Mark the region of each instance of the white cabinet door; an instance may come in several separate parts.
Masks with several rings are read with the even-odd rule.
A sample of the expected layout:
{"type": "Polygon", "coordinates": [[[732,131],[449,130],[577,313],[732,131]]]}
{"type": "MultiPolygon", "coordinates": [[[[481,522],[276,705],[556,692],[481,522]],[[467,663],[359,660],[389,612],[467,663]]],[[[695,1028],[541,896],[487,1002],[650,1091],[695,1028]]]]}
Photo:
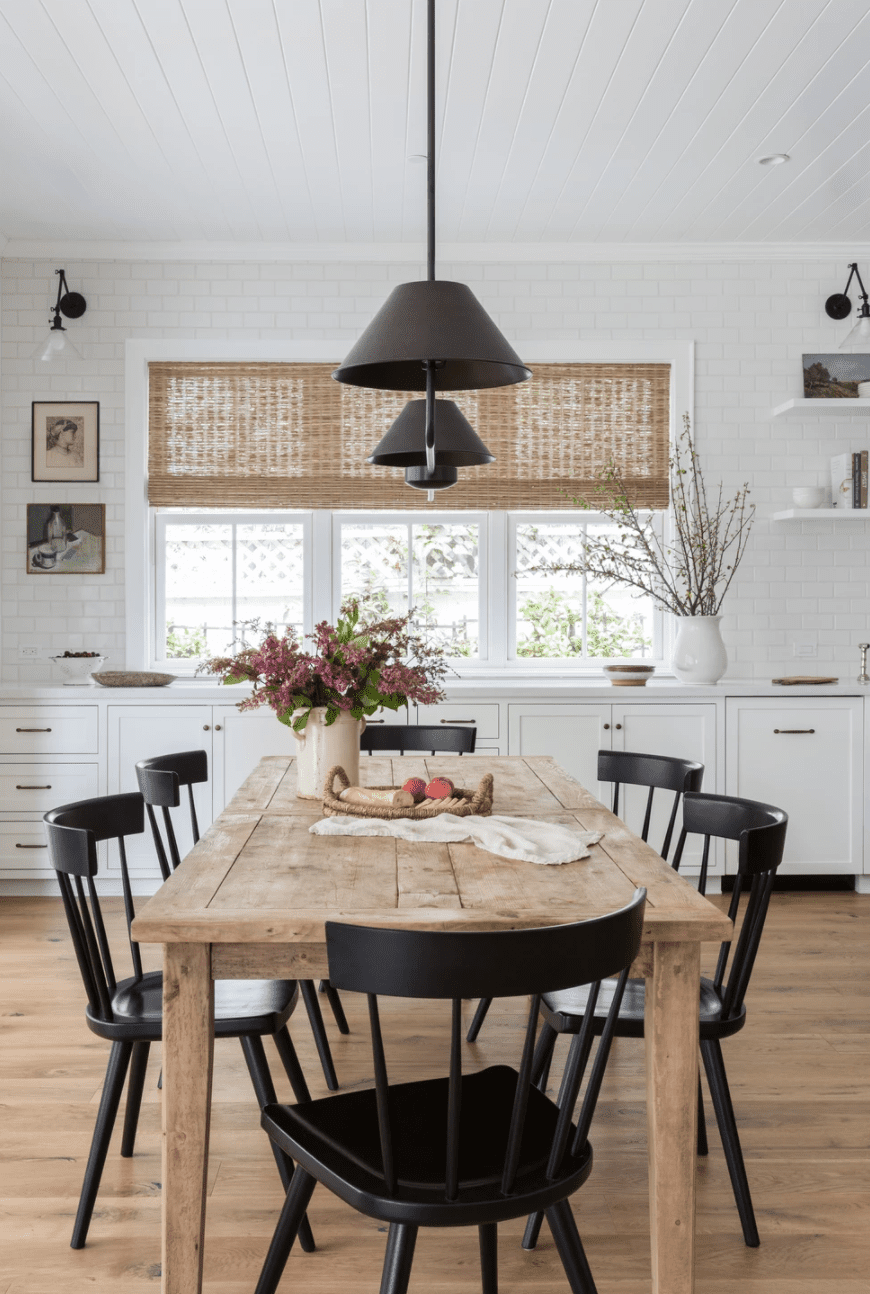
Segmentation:
{"type": "MultiPolygon", "coordinates": [[[[766,802],[784,810],[790,815],[782,872],[802,874],[860,874],[862,870],[862,798],[863,794],[862,723],[863,702],[859,699],[834,697],[823,700],[812,699],[776,700],[728,699],[727,704],[726,793],[766,802]]],[[[727,871],[736,870],[736,850],[729,845],[727,871]]]]}
{"type": "MultiPolygon", "coordinates": [[[[706,766],[702,790],[715,793],[717,786],[716,752],[717,748],[717,706],[709,704],[691,705],[687,704],[637,703],[612,706],[612,744],[614,750],[670,756],[698,761],[706,766]]],[[[642,827],[648,795],[646,788],[628,787],[621,790],[619,815],[638,835],[642,827]]],[[[648,841],[657,850],[661,849],[673,804],[673,793],[657,789],[654,795],[652,815],[648,841]]],[[[694,836],[687,840],[680,871],[691,874],[700,870],[702,841],[694,836]]],[[[712,873],[723,871],[723,856],[712,851],[708,870],[712,873]]],[[[679,814],[669,857],[672,859],[681,823],[679,814]]]]}
{"type": "MultiPolygon", "coordinates": [[[[210,705],[151,704],[108,707],[108,790],[110,794],[138,790],[135,768],[136,761],[164,754],[205,749],[211,766],[212,746],[212,709],[210,705]]],[[[127,841],[128,864],[132,872],[160,877],[149,824],[146,817],[145,834],[127,841]]],[[[186,790],[182,790],[180,807],[171,812],[182,858],[193,846],[186,790]]],[[[213,820],[211,784],[205,783],[194,787],[194,799],[201,833],[213,820]]],[[[119,864],[115,844],[109,849],[109,874],[119,874],[119,864]]]]}
{"type": "Polygon", "coordinates": [[[508,705],[509,755],[549,755],[598,799],[606,792],[599,785],[597,775],[597,754],[600,749],[611,749],[611,707],[607,704],[550,704],[518,703],[508,705]]]}
{"type": "Polygon", "coordinates": [[[416,723],[423,725],[454,725],[475,727],[478,741],[498,742],[499,736],[499,704],[495,702],[476,703],[463,700],[459,702],[444,702],[429,706],[418,705],[416,723]]]}
{"type": "Polygon", "coordinates": [[[264,756],[281,755],[290,756],[296,753],[297,742],[289,727],[281,723],[271,708],[265,707],[257,710],[241,712],[232,704],[212,708],[214,735],[212,777],[213,809],[215,816],[223,810],[247,777],[264,756]]]}

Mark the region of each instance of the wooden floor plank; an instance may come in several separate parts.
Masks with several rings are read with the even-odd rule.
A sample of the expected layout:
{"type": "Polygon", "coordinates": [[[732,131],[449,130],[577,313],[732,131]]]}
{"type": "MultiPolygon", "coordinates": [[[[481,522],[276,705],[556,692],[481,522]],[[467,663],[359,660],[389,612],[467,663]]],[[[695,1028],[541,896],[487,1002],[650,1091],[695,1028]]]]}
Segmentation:
{"type": "MultiPolygon", "coordinates": [[[[699,1164],[697,1211],[697,1294],[867,1294],[870,1263],[870,1104],[867,1098],[867,1029],[863,984],[870,899],[848,894],[775,894],[748,1002],[748,1027],[723,1045],[762,1241],[758,1251],[744,1247],[710,1105],[706,1102],[711,1155],[699,1164]]],[[[107,1046],[85,1028],[82,990],[58,900],[6,898],[0,906],[0,1017],[3,1026],[0,1173],[0,1294],[136,1294],[160,1288],[160,1046],[151,1053],[135,1157],[120,1159],[118,1130],[111,1147],[88,1245],[81,1253],[69,1250],[69,1238],[107,1059],[107,1046]]],[[[600,1294],[648,1294],[650,1255],[643,1045],[619,1038],[614,1047],[592,1136],[596,1167],[573,1206],[600,1294]]],[[[204,1287],[209,1294],[251,1294],[281,1200],[280,1189],[238,1043],[229,1039],[216,1045],[204,1287]]],[[[292,1255],[280,1294],[337,1294],[378,1289],[386,1233],[318,1188],[310,1210],[319,1252],[292,1255]]],[[[391,1075],[398,1080],[444,1073],[447,1065],[448,1005],[387,1000],[381,1006],[391,1075]]],[[[411,1288],[433,1294],[479,1294],[477,1236],[452,1231],[420,1235],[411,1288]]],[[[536,1252],[520,1249],[521,1223],[499,1232],[501,1294],[565,1294],[567,1286],[546,1228],[536,1252]]],[[[365,1087],[372,1079],[364,1000],[344,994],[352,1034],[342,1037],[324,1012],[341,1086],[365,1087]]],[[[507,1058],[515,1043],[525,1004],[496,1003],[476,1045],[465,1048],[466,1066],[484,1066],[507,1058]]],[[[298,1009],[290,1028],[313,1093],[326,1094],[304,1010],[298,1009]]],[[[447,871],[413,881],[419,861],[409,857],[401,872],[409,894],[450,886],[447,871]]],[[[111,937],[121,957],[124,943],[119,900],[109,900],[111,937]]],[[[267,1042],[279,1099],[290,1099],[289,1085],[267,1042]]],[[[159,949],[145,949],[147,967],[159,967],[159,949]]],[[[564,1044],[551,1074],[551,1091],[559,1081],[564,1044]]]]}

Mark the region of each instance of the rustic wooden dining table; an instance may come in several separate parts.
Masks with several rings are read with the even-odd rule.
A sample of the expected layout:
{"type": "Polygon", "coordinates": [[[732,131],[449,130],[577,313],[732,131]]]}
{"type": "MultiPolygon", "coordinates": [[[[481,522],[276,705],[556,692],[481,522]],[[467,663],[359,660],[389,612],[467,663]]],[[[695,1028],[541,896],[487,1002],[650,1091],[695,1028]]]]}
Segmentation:
{"type": "Polygon", "coordinates": [[[462,786],[474,786],[485,771],[495,775],[494,812],[557,822],[605,833],[587,859],[553,867],[499,858],[470,844],[409,843],[385,837],[322,837],[307,830],[320,815],[319,803],[297,798],[293,758],[265,757],[171,878],[143,907],[132,929],[136,940],[164,945],[162,1284],[164,1294],[201,1294],[213,1052],[214,979],[327,977],[325,921],[342,920],[404,928],[477,930],[547,925],[594,917],[627,903],[638,884],[648,889],[643,945],[635,970],[647,978],[645,1038],[653,1294],[691,1294],[694,1283],[694,1231],[700,945],[729,937],[731,922],[549,757],[404,758],[363,758],[360,781],[369,785],[399,785],[410,775],[446,775],[462,786]]]}

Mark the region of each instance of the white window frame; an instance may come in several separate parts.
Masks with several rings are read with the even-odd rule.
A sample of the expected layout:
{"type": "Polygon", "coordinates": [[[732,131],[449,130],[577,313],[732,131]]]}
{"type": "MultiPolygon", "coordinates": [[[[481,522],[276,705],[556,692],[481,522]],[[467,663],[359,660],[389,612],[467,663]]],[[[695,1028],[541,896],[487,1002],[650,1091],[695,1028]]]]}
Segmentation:
{"type": "MultiPolygon", "coordinates": [[[[508,572],[508,619],[507,652],[510,669],[538,675],[548,666],[561,672],[584,674],[599,674],[603,666],[621,658],[581,657],[525,658],[517,656],[517,620],[520,585],[515,575],[517,555],[517,530],[519,526],[541,524],[552,525],[591,525],[608,523],[610,519],[600,513],[584,510],[561,510],[545,512],[511,512],[508,516],[508,537],[506,549],[508,572]]],[[[653,638],[651,655],[644,660],[661,668],[665,659],[666,631],[663,611],[654,603],[653,610],[653,638]]],[[[666,513],[646,513],[652,517],[660,537],[664,532],[666,513]]],[[[584,593],[584,634],[585,638],[586,602],[584,593]]]]}
{"type": "Polygon", "coordinates": [[[483,667],[490,668],[489,653],[490,638],[488,622],[489,594],[489,518],[494,514],[483,511],[432,512],[421,509],[417,511],[380,512],[336,511],[330,514],[333,520],[332,615],[337,615],[341,599],[341,557],[340,536],[342,524],[382,523],[387,524],[425,524],[433,521],[439,524],[452,524],[473,523],[478,525],[479,562],[478,595],[479,651],[477,658],[451,658],[451,667],[458,671],[473,673],[483,667]]]}
{"type": "MultiPolygon", "coordinates": [[[[255,340],[246,341],[151,338],[125,341],[125,419],[126,431],[124,540],[125,544],[126,660],[128,669],[150,668],[156,623],[156,513],[147,502],[148,363],[184,360],[339,363],[349,344],[344,340],[326,341],[255,340]]],[[[510,571],[514,551],[509,545],[509,515],[505,512],[486,512],[486,559],[487,615],[482,622],[488,630],[488,658],[457,663],[456,674],[480,677],[484,673],[498,680],[513,674],[538,677],[600,673],[600,664],[576,666],[572,661],[555,660],[535,666],[509,657],[509,643],[515,621],[509,602],[517,593],[510,571]]],[[[666,340],[601,341],[514,339],[514,346],[528,363],[669,363],[671,367],[670,411],[672,444],[686,410],[694,422],[694,342],[666,340]]],[[[311,623],[333,616],[333,521],[331,512],[316,511],[311,514],[311,623]]],[[[663,660],[669,656],[670,617],[663,618],[663,660]]],[[[433,508],[426,515],[444,517],[456,515],[433,508]]]]}
{"type": "MultiPolygon", "coordinates": [[[[312,551],[312,513],[293,510],[247,511],[240,510],[176,511],[172,509],[156,509],[153,524],[155,551],[153,584],[154,600],[152,655],[154,669],[167,671],[171,668],[177,674],[194,674],[201,658],[167,658],[165,651],[166,604],[165,591],[165,561],[159,559],[166,549],[166,526],[193,526],[205,522],[218,525],[272,524],[291,523],[301,525],[304,554],[310,555],[312,551]]],[[[303,562],[303,626],[305,633],[312,628],[312,564],[307,555],[303,562]]],[[[235,590],[235,569],[233,582],[235,590]]]]}

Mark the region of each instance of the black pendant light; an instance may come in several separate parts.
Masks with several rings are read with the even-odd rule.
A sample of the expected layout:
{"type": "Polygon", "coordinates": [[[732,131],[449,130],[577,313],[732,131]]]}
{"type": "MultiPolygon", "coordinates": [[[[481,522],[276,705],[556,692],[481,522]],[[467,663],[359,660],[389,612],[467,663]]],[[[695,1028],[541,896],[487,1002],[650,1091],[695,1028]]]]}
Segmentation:
{"type": "Polygon", "coordinates": [[[447,488],[456,481],[456,468],[485,464],[495,460],[453,401],[435,400],[435,392],[492,388],[528,380],[531,374],[466,284],[435,279],[435,0],[428,0],[427,81],[428,172],[427,195],[427,280],[397,285],[332,377],[343,383],[377,389],[426,392],[426,400],[411,401],[366,461],[377,465],[406,467],[406,482],[415,488],[432,490],[447,488]]]}

